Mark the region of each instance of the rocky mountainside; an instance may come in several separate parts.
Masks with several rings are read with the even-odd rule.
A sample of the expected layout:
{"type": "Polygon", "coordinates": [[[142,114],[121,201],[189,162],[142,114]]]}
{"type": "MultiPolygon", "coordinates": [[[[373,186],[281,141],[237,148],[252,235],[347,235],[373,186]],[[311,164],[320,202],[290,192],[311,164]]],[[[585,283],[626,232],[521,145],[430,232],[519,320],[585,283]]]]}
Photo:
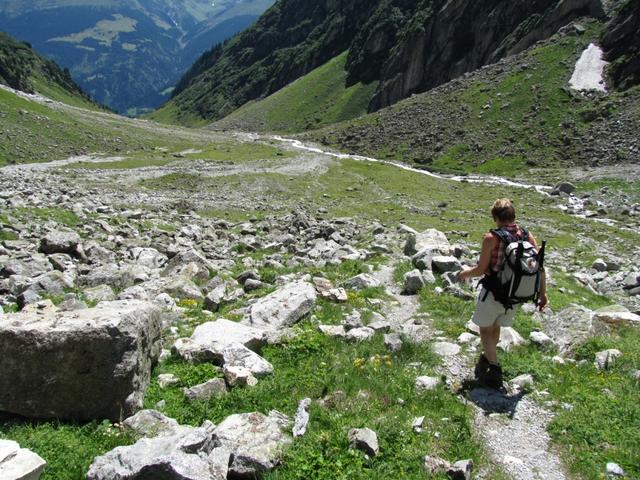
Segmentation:
{"type": "Polygon", "coordinates": [[[0,31],[0,83],[22,92],[33,93],[39,89],[45,88],[50,92],[52,88],[57,88],[69,95],[88,101],[88,97],[73,80],[68,70],[60,68],[55,62],[41,56],[32,49],[30,45],[16,40],[0,31]]]}
{"type": "Polygon", "coordinates": [[[120,112],[134,114],[151,110],[169,98],[170,90],[183,72],[205,51],[250,25],[271,5],[272,0],[228,0],[213,2],[202,0],[192,0],[178,3],[165,0],[138,0],[134,1],[110,0],[104,2],[63,0],[26,2],[9,0],[0,3],[0,28],[17,38],[28,41],[38,50],[69,69],[74,79],[96,100],[120,112]]]}
{"type": "Polygon", "coordinates": [[[600,2],[594,0],[538,1],[473,3],[436,0],[409,2],[402,0],[362,0],[355,2],[319,2],[311,8],[295,0],[282,0],[251,29],[224,47],[205,54],[183,79],[166,111],[171,111],[174,120],[219,119],[249,101],[269,95],[345,50],[350,50],[347,64],[348,84],[378,82],[378,87],[369,104],[370,111],[392,104],[416,92],[421,92],[508,55],[519,52],[556,32],[558,28],[575,18],[585,15],[600,17],[604,15],[600,2]]]}
{"type": "Polygon", "coordinates": [[[609,68],[609,74],[615,86],[620,89],[624,90],[640,83],[640,2],[629,0],[620,7],[615,16],[609,23],[603,34],[601,41],[603,46],[606,51],[607,59],[612,62],[609,68]]]}
{"type": "Polygon", "coordinates": [[[553,175],[553,169],[584,165],[636,164],[640,159],[640,146],[636,132],[640,129],[640,118],[637,114],[640,103],[640,93],[638,85],[620,93],[614,90],[581,92],[569,87],[578,61],[589,45],[597,42],[602,32],[608,33],[611,27],[594,20],[585,19],[570,24],[551,38],[520,54],[508,57],[422,94],[415,95],[390,107],[354,120],[302,135],[340,149],[374,157],[406,161],[431,170],[450,172],[474,172],[519,175],[529,171],[536,175],[553,175]]]}

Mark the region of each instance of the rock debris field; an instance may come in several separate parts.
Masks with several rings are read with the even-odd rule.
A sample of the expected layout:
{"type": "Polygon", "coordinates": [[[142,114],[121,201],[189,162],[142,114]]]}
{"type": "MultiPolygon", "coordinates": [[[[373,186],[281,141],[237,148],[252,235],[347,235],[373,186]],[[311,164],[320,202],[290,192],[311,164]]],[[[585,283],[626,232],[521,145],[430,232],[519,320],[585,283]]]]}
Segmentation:
{"type": "MultiPolygon", "coordinates": [[[[320,303],[345,304],[355,292],[377,289],[383,293],[370,301],[379,307],[371,316],[357,310],[345,314],[338,324],[317,324],[321,333],[354,345],[382,335],[391,358],[407,343],[429,343],[441,362],[435,375],[416,375],[414,389],[424,395],[443,387],[474,411],[474,427],[492,461],[476,469],[472,460],[459,457],[450,462],[426,452],[419,461],[427,474],[443,474],[456,479],[491,478],[491,465],[497,465],[514,479],[564,479],[566,471],[545,430],[554,413],[528,394],[534,382],[530,375],[513,378],[501,393],[474,386],[465,390],[460,386],[472,378],[472,368],[480,348],[478,333],[472,325],[456,339],[447,338],[422,312],[418,294],[425,288],[472,303],[477,293],[456,281],[456,272],[475,261],[478,247],[473,242],[452,244],[445,233],[432,229],[417,231],[406,225],[363,224],[352,218],[334,218],[300,207],[287,213],[237,221],[206,217],[176,205],[181,192],[145,199],[153,208],[135,207],[141,199],[94,182],[101,172],[80,172],[78,178],[51,174],[45,169],[11,168],[0,172],[0,225],[4,240],[0,243],[0,304],[6,306],[0,312],[0,412],[32,419],[117,422],[134,440],[94,458],[85,474],[88,480],[143,479],[209,480],[259,477],[279,467],[283,453],[308,433],[312,405],[326,405],[327,398],[300,398],[297,411],[238,411],[217,424],[207,421],[198,426],[182,425],[163,413],[162,401],[153,409],[144,409],[144,399],[156,365],[170,361],[214,365],[220,375],[182,390],[188,402],[210,401],[237,389],[251,389],[274,374],[274,366],[260,354],[264,347],[285,344],[297,335],[296,324],[313,319],[320,303]],[[321,274],[322,269],[356,261],[366,269],[339,282],[321,274]],[[71,218],[33,216],[32,209],[73,212],[71,218]],[[202,309],[198,324],[190,324],[186,312],[196,304],[202,309]],[[394,278],[394,269],[403,262],[412,266],[399,280],[394,278]],[[259,272],[276,271],[268,278],[259,272]]],[[[556,312],[525,311],[543,327],[525,339],[513,329],[505,329],[500,346],[505,351],[522,344],[557,348],[556,362],[569,362],[571,345],[617,325],[639,325],[640,270],[629,258],[599,259],[575,276],[590,291],[607,294],[617,305],[594,310],[575,304],[556,312]]],[[[10,440],[0,440],[0,479],[38,479],[48,460],[10,440]]],[[[384,453],[384,440],[368,425],[353,425],[343,433],[351,448],[370,459],[384,453]]],[[[605,371],[622,353],[612,349],[596,353],[593,367],[605,371]]],[[[181,378],[171,373],[156,378],[161,389],[180,383],[181,378]]],[[[419,416],[409,428],[416,432],[428,427],[419,416]]],[[[107,175],[126,176],[123,171],[107,175]]]]}

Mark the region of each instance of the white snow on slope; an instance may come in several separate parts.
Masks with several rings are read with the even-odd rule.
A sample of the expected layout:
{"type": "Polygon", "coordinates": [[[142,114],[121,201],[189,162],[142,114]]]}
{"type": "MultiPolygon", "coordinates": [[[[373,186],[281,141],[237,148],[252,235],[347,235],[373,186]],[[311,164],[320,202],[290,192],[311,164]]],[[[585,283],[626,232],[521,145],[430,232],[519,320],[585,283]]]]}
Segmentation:
{"type": "Polygon", "coordinates": [[[575,90],[582,91],[596,90],[597,91],[606,92],[606,85],[603,77],[604,67],[609,63],[603,60],[603,52],[601,48],[592,43],[587,48],[582,54],[576,64],[574,72],[570,80],[570,87],[575,90]]]}

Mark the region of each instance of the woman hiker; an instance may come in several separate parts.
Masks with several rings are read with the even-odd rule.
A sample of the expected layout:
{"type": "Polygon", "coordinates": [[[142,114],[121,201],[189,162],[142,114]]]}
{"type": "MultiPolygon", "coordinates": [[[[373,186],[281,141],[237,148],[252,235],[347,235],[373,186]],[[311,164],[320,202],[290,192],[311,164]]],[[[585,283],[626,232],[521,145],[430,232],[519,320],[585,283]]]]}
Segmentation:
{"type": "MultiPolygon", "coordinates": [[[[475,368],[476,378],[491,388],[502,388],[502,370],[497,357],[497,345],[499,341],[501,327],[508,327],[512,325],[518,304],[508,308],[496,300],[491,289],[492,280],[502,268],[505,258],[506,244],[494,230],[484,236],[480,257],[477,266],[460,271],[459,278],[464,281],[473,277],[483,276],[482,284],[483,288],[480,293],[472,321],[479,327],[482,346],[484,351],[481,355],[475,368]]],[[[508,233],[507,237],[530,242],[538,250],[536,239],[529,233],[515,222],[516,216],[515,210],[511,201],[507,199],[497,199],[490,210],[497,228],[508,233]]],[[[544,309],[548,303],[544,270],[540,277],[540,286],[537,305],[540,310],[544,309]]]]}

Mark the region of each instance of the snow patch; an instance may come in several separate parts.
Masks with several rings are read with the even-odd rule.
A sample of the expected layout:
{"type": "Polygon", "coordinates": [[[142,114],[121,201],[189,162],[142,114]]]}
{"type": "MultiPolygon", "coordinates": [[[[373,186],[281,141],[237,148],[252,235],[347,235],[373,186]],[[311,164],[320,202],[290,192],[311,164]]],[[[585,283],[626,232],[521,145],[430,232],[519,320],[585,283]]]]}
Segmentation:
{"type": "Polygon", "coordinates": [[[604,68],[609,63],[603,60],[603,52],[601,48],[595,44],[591,43],[584,51],[576,64],[574,72],[569,82],[571,88],[580,91],[597,91],[606,92],[606,85],[603,76],[604,68]]]}

